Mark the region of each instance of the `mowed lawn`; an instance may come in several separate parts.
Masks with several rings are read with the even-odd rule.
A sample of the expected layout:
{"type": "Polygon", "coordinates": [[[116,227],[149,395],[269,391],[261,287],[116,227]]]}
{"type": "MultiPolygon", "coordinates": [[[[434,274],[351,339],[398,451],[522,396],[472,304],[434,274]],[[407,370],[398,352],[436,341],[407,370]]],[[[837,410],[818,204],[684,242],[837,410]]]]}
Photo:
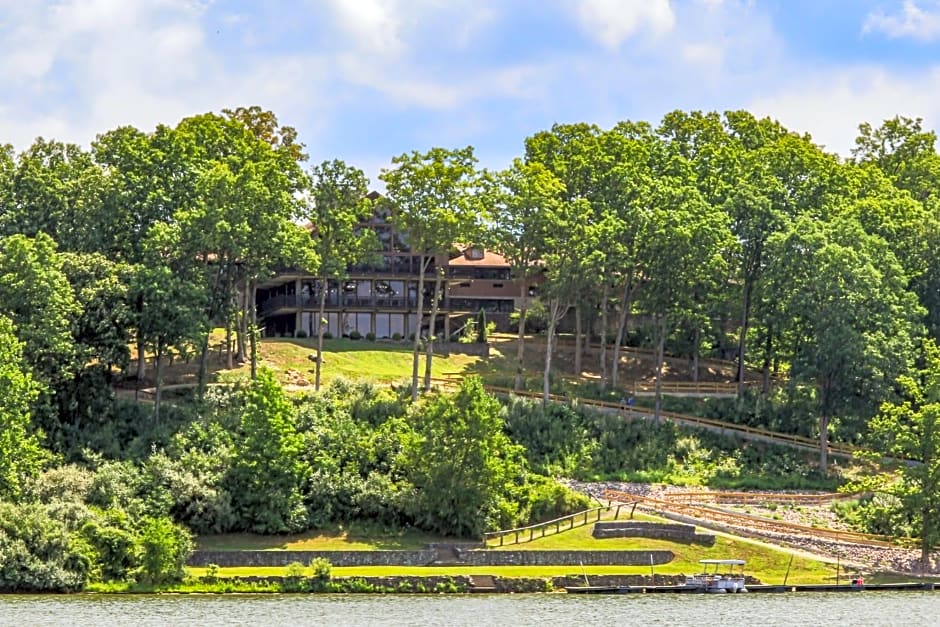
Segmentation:
{"type": "MultiPolygon", "coordinates": [[[[836,565],[802,554],[745,539],[718,534],[714,547],[640,538],[616,538],[599,540],[592,537],[592,523],[528,542],[495,548],[491,550],[671,550],[676,556],[671,563],[653,566],[653,573],[669,575],[692,574],[701,570],[698,561],[702,559],[743,559],[747,561],[746,573],[755,576],[765,583],[782,583],[785,577],[789,583],[819,583],[836,581],[836,565]]],[[[447,540],[411,531],[392,534],[371,533],[364,528],[275,537],[241,534],[201,537],[198,541],[198,548],[214,550],[363,550],[420,549],[430,542],[439,542],[447,540]]],[[[444,566],[420,567],[397,566],[355,567],[334,567],[332,573],[336,577],[410,575],[420,576],[488,574],[509,577],[542,577],[572,575],[635,574],[650,575],[650,566],[586,566],[517,566],[495,567],[444,566]]],[[[219,575],[225,577],[264,576],[286,576],[287,567],[234,567],[220,569],[219,575]]],[[[190,573],[195,576],[205,575],[205,569],[191,567],[190,573]]],[[[637,515],[637,519],[663,521],[656,517],[637,515]]]]}
{"type": "MultiPolygon", "coordinates": [[[[321,376],[324,383],[336,378],[383,383],[410,381],[412,373],[412,345],[405,342],[332,339],[324,341],[323,363],[321,376]]],[[[261,365],[270,368],[282,383],[294,387],[314,384],[315,377],[315,364],[311,358],[316,352],[316,338],[295,339],[280,338],[262,340],[260,344],[261,365]]],[[[432,377],[441,378],[469,373],[480,363],[481,357],[458,353],[446,355],[435,353],[432,363],[432,377]]],[[[422,353],[419,368],[420,377],[424,375],[424,354],[422,353]]],[[[247,373],[246,366],[232,372],[240,375],[247,373]]]]}

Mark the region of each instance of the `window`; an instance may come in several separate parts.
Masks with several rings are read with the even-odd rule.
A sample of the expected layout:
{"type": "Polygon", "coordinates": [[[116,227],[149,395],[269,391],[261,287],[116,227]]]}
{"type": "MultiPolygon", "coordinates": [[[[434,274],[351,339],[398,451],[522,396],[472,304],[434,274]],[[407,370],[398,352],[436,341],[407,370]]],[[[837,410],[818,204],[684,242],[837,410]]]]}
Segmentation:
{"type": "Polygon", "coordinates": [[[479,247],[469,247],[466,252],[466,257],[471,260],[480,260],[484,258],[484,250],[479,247]]]}

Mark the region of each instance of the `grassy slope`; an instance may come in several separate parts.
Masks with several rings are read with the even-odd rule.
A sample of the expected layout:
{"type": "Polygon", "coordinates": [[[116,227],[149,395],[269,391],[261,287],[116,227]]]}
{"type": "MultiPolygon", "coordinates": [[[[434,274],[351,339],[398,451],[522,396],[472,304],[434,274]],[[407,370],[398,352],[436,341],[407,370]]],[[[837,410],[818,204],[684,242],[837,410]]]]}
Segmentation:
{"type": "MultiPolygon", "coordinates": [[[[370,342],[366,340],[332,339],[324,342],[322,378],[325,383],[338,377],[383,383],[398,382],[410,379],[412,371],[412,348],[410,344],[395,342],[370,342]]],[[[261,342],[261,364],[271,369],[282,383],[293,386],[305,382],[311,386],[315,378],[314,363],[309,359],[316,349],[316,339],[268,339],[261,342]]],[[[432,362],[432,377],[442,377],[451,373],[468,373],[482,358],[455,353],[448,356],[437,354],[432,362]]],[[[247,376],[249,366],[245,365],[232,371],[223,371],[219,374],[223,380],[247,376]]],[[[422,352],[419,374],[424,374],[424,357],[422,352]]]]}

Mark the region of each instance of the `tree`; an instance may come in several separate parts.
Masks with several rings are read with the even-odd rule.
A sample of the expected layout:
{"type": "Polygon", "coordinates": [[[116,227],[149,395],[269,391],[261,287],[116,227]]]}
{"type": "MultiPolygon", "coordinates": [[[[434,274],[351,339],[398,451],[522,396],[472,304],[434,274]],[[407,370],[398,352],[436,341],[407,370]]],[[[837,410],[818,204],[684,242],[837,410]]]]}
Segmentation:
{"type": "Polygon", "coordinates": [[[460,149],[431,148],[427,153],[414,152],[393,158],[393,169],[383,169],[380,178],[385,182],[388,196],[394,207],[392,218],[393,223],[406,237],[412,253],[420,256],[418,291],[417,327],[414,331],[412,398],[417,400],[418,388],[419,357],[424,310],[426,272],[433,262],[435,270],[435,282],[431,297],[431,309],[426,350],[424,389],[430,389],[430,379],[436,321],[442,288],[444,266],[442,262],[456,242],[472,242],[477,236],[477,229],[483,222],[473,195],[478,183],[472,146],[460,149]]]}
{"type": "Polygon", "coordinates": [[[904,397],[896,402],[883,404],[879,412],[869,424],[870,440],[878,451],[899,460],[910,460],[899,465],[899,480],[895,481],[890,477],[885,477],[881,487],[898,496],[919,530],[922,563],[925,571],[929,569],[929,554],[940,541],[940,350],[934,340],[924,340],[921,349],[922,363],[920,369],[899,378],[898,382],[904,397]]]}
{"type": "Polygon", "coordinates": [[[15,234],[0,240],[0,315],[5,315],[13,322],[16,336],[23,344],[23,357],[33,376],[42,386],[42,391],[34,405],[33,420],[54,440],[60,436],[60,405],[59,390],[72,381],[81,365],[78,361],[71,331],[73,322],[80,312],[70,285],[62,269],[62,261],[51,238],[42,233],[33,238],[15,234]]]}
{"type": "Polygon", "coordinates": [[[140,304],[141,315],[138,321],[138,336],[143,347],[151,349],[155,359],[155,396],[154,419],[159,422],[162,397],[163,369],[168,350],[173,346],[183,348],[205,335],[206,322],[203,317],[204,289],[202,285],[181,278],[155,256],[153,264],[138,266],[131,281],[130,297],[140,304]]]}
{"type": "Polygon", "coordinates": [[[780,302],[779,335],[786,343],[785,355],[790,363],[791,389],[800,384],[811,386],[819,418],[820,466],[824,473],[827,467],[830,424],[834,417],[866,419],[874,408],[889,397],[894,381],[909,369],[916,323],[922,312],[915,295],[907,290],[907,277],[882,238],[864,233],[857,222],[842,217],[827,225],[804,216],[795,222],[789,231],[773,236],[770,241],[772,263],[768,269],[776,292],[768,296],[780,302]]]}
{"type": "Polygon", "coordinates": [[[457,392],[451,395],[435,395],[412,407],[412,417],[415,430],[403,453],[402,465],[405,475],[415,488],[415,498],[412,505],[417,525],[429,531],[462,537],[479,537],[487,528],[500,524],[512,524],[513,490],[519,483],[525,469],[522,447],[513,444],[503,431],[503,408],[498,400],[486,393],[479,377],[467,377],[457,392]]]}
{"type": "Polygon", "coordinates": [[[39,444],[38,438],[31,428],[31,405],[38,395],[39,386],[30,373],[22,355],[23,344],[15,338],[13,324],[8,317],[0,315],[0,499],[15,500],[21,495],[24,480],[38,473],[46,456],[39,444]]]}
{"type": "Polygon", "coordinates": [[[648,229],[644,235],[650,246],[647,265],[644,271],[642,305],[654,319],[656,344],[656,388],[655,417],[659,419],[665,345],[666,337],[678,321],[696,313],[702,295],[713,293],[719,280],[726,276],[726,251],[732,240],[726,215],[705,202],[698,190],[687,183],[681,175],[659,178],[651,196],[652,209],[648,229]]]}
{"type": "MultiPolygon", "coordinates": [[[[569,285],[574,297],[565,308],[575,304],[575,346],[574,369],[577,377],[581,377],[584,346],[584,321],[586,314],[592,317],[597,304],[597,289],[606,289],[609,269],[605,265],[609,258],[611,239],[604,235],[611,235],[611,230],[600,225],[606,225],[607,207],[599,190],[600,171],[604,164],[605,156],[600,145],[601,131],[596,125],[580,123],[576,124],[556,124],[548,131],[539,132],[525,139],[525,160],[529,163],[541,163],[564,184],[562,199],[569,204],[577,204],[580,211],[589,213],[597,228],[590,229],[594,242],[584,247],[591,255],[571,259],[567,274],[573,279],[569,285]]],[[[606,299],[602,297],[602,304],[606,307],[606,299]]]]}
{"type": "Polygon", "coordinates": [[[240,433],[235,443],[235,453],[231,469],[225,483],[232,498],[232,505],[242,530],[268,534],[295,532],[305,529],[307,520],[301,490],[309,470],[302,462],[303,439],[294,426],[292,405],[270,371],[262,368],[256,377],[241,394],[243,406],[240,433]]]}
{"type": "Polygon", "coordinates": [[[859,125],[859,133],[852,153],[855,161],[875,163],[900,189],[908,190],[916,200],[923,202],[935,195],[940,179],[940,156],[936,152],[936,133],[923,130],[923,120],[897,116],[883,122],[877,129],[867,122],[859,125]]]}
{"type": "Polygon", "coordinates": [[[368,198],[368,180],[362,171],[337,160],[323,162],[311,170],[310,175],[312,183],[304,216],[310,221],[315,250],[320,260],[319,302],[317,328],[317,351],[315,389],[320,390],[324,333],[326,328],[324,321],[328,287],[331,280],[340,281],[346,276],[349,265],[360,263],[379,248],[374,230],[361,228],[360,224],[372,218],[373,204],[368,198]]]}
{"type": "Polygon", "coordinates": [[[526,163],[517,159],[510,168],[496,175],[496,185],[492,221],[489,230],[493,245],[506,259],[512,267],[513,276],[520,286],[520,307],[517,336],[516,373],[514,379],[514,389],[521,390],[524,370],[524,340],[529,297],[529,281],[543,271],[540,256],[543,249],[542,237],[544,230],[539,223],[543,216],[555,213],[564,189],[560,181],[544,166],[538,163],[526,163]]]}
{"type": "Polygon", "coordinates": [[[96,235],[88,217],[100,203],[104,179],[101,169],[93,161],[90,154],[78,146],[38,138],[29,148],[18,156],[13,177],[12,202],[7,211],[0,215],[0,234],[21,234],[33,236],[43,232],[54,240],[65,250],[87,250],[96,243],[96,235]]]}

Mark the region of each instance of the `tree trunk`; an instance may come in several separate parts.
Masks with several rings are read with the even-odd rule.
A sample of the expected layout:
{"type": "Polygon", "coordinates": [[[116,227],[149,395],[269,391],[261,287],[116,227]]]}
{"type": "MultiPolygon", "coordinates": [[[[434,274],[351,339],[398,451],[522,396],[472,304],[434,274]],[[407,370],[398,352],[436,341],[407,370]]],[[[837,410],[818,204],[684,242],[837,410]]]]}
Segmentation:
{"type": "Polygon", "coordinates": [[[137,366],[136,381],[141,382],[145,379],[146,373],[146,358],[145,353],[146,349],[145,344],[142,338],[138,338],[137,343],[137,366]]]}
{"type": "Polygon", "coordinates": [[[413,332],[414,336],[413,351],[412,378],[412,401],[416,401],[418,396],[419,361],[420,357],[420,335],[423,312],[423,294],[425,278],[426,262],[422,255],[419,265],[419,278],[417,292],[417,322],[416,327],[413,332]]]}
{"type": "Polygon", "coordinates": [[[207,365],[209,349],[209,345],[211,330],[206,332],[201,343],[197,381],[197,397],[199,401],[203,400],[205,395],[207,379],[207,365]]]}
{"type": "Polygon", "coordinates": [[[225,331],[226,335],[225,339],[226,347],[226,368],[230,370],[234,368],[234,353],[233,330],[235,322],[230,314],[225,316],[225,331]]]}
{"type": "Polygon", "coordinates": [[[432,308],[429,323],[429,335],[426,350],[424,381],[424,388],[426,392],[431,389],[431,381],[434,337],[435,337],[436,318],[438,313],[441,287],[443,279],[444,267],[436,267],[434,291],[432,298],[432,308]]]}
{"type": "Polygon", "coordinates": [[[618,324],[618,328],[615,341],[611,374],[611,383],[615,388],[618,384],[618,379],[620,356],[623,340],[628,320],[631,312],[633,292],[632,287],[632,276],[625,284],[618,324]]]}
{"type": "Polygon", "coordinates": [[[526,283],[523,279],[521,283],[520,294],[520,312],[518,326],[516,364],[516,371],[514,379],[514,390],[518,392],[522,388],[524,373],[524,344],[525,326],[527,311],[527,290],[526,283]]]}
{"type": "Polygon", "coordinates": [[[582,350],[583,346],[582,339],[582,308],[580,305],[575,308],[575,344],[574,367],[574,373],[575,379],[580,380],[582,371],[582,350]]]}
{"type": "Polygon", "coordinates": [[[738,383],[738,395],[743,394],[746,384],[746,368],[745,364],[746,350],[746,339],[749,325],[750,294],[752,287],[749,281],[745,286],[744,292],[741,324],[739,332],[738,363],[737,381],[738,383]]]}
{"type": "Polygon", "coordinates": [[[659,314],[659,334],[657,350],[655,392],[654,420],[658,423],[660,419],[662,391],[662,380],[664,360],[664,349],[667,324],[667,316],[659,314]]]}
{"type": "Polygon", "coordinates": [[[609,285],[606,280],[602,292],[601,307],[600,351],[600,387],[602,391],[606,389],[608,372],[607,367],[607,338],[608,316],[609,285]]]}
{"type": "Polygon", "coordinates": [[[239,305],[239,312],[237,328],[237,360],[241,365],[246,361],[246,357],[248,353],[246,339],[248,328],[248,323],[250,316],[250,304],[251,298],[249,292],[249,282],[246,278],[243,288],[239,305]]]}
{"type": "Polygon", "coordinates": [[[250,358],[250,372],[251,380],[257,379],[257,321],[255,297],[255,286],[254,281],[250,281],[248,285],[249,295],[249,322],[248,327],[250,358]]]}
{"type": "Polygon", "coordinates": [[[156,424],[159,424],[160,418],[160,411],[162,396],[163,354],[164,350],[163,341],[157,341],[157,348],[155,366],[155,395],[154,418],[156,424]]]}
{"type": "Polygon", "coordinates": [[[764,351],[762,382],[763,393],[765,396],[769,394],[770,390],[770,375],[772,363],[772,349],[773,345],[772,330],[771,326],[768,325],[764,351]]]}
{"type": "Polygon", "coordinates": [[[545,354],[545,361],[543,375],[543,404],[549,403],[550,389],[550,376],[552,364],[552,355],[554,339],[557,321],[557,313],[560,308],[560,301],[557,299],[552,299],[549,306],[549,320],[547,332],[545,354]]]}
{"type": "Polygon", "coordinates": [[[699,353],[700,337],[701,333],[699,328],[696,326],[693,333],[692,362],[691,372],[692,382],[699,382],[699,353]]]}
{"type": "Polygon", "coordinates": [[[325,327],[323,321],[325,318],[325,310],[328,287],[328,279],[322,279],[320,287],[320,295],[318,311],[317,328],[317,352],[315,366],[315,390],[319,391],[321,386],[321,380],[322,358],[325,327]]]}
{"type": "Polygon", "coordinates": [[[823,413],[820,417],[820,429],[819,433],[820,447],[820,469],[823,474],[827,473],[828,457],[828,447],[829,443],[828,434],[828,428],[830,417],[823,413]]]}

